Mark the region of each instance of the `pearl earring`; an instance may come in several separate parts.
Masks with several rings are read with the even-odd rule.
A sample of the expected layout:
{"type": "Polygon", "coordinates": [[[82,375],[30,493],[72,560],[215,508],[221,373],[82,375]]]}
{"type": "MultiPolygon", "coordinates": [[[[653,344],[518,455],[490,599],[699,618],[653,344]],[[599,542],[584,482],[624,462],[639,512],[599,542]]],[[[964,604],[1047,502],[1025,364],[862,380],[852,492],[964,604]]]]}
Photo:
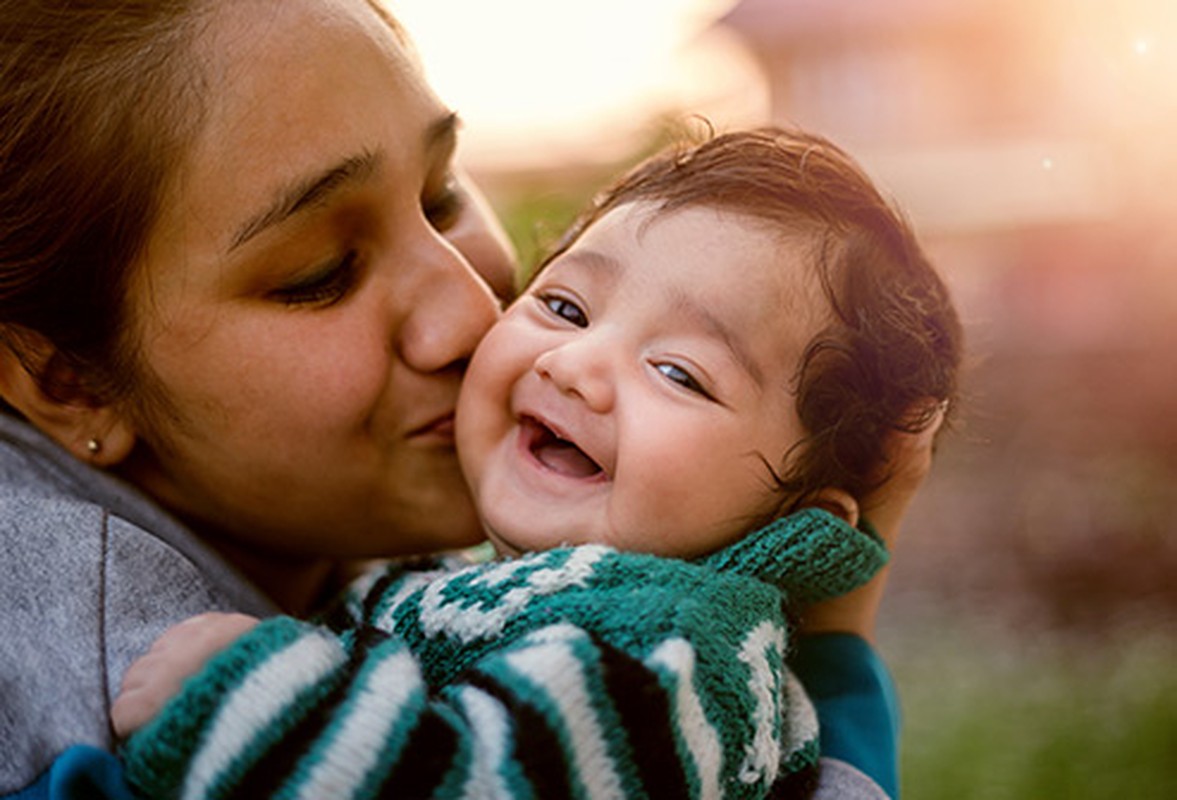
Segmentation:
{"type": "Polygon", "coordinates": [[[86,443],[86,448],[91,456],[97,455],[101,451],[102,445],[101,441],[97,438],[90,438],[86,443]]]}

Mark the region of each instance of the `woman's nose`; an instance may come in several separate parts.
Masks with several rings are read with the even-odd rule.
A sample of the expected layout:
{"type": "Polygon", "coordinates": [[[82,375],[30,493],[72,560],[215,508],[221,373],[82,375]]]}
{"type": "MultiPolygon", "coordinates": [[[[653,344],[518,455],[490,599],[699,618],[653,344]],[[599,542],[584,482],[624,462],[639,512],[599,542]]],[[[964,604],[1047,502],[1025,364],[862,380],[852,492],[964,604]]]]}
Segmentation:
{"type": "Polygon", "coordinates": [[[466,363],[481,339],[501,314],[500,304],[488,286],[453,247],[438,235],[434,234],[417,250],[416,267],[422,273],[407,297],[394,298],[393,302],[407,304],[407,316],[400,330],[397,348],[403,361],[415,370],[425,373],[435,372],[466,363]]]}
{"type": "Polygon", "coordinates": [[[593,412],[602,413],[609,411],[614,401],[614,370],[610,368],[609,357],[604,344],[590,337],[583,335],[576,340],[545,351],[536,358],[534,369],[541,377],[549,381],[564,394],[579,397],[593,412]]]}
{"type": "Polygon", "coordinates": [[[467,261],[489,286],[496,296],[507,304],[516,297],[517,256],[513,245],[488,202],[468,176],[459,169],[455,171],[457,189],[462,199],[460,216],[444,232],[445,237],[464,256],[467,261]]]}

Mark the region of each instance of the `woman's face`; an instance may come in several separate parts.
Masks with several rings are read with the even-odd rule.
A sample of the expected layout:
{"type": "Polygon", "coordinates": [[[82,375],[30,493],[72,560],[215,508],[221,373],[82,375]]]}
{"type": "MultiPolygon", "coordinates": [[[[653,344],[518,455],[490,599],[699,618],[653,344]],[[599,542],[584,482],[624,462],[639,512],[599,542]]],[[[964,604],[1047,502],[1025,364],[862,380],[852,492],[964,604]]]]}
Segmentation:
{"type": "Polygon", "coordinates": [[[499,302],[454,246],[472,255],[493,281],[509,275],[510,258],[454,174],[455,119],[426,86],[405,47],[364,0],[240,0],[222,3],[196,47],[205,57],[207,111],[196,143],[173,185],[130,294],[146,387],[130,415],[140,442],[123,467],[124,474],[181,516],[228,544],[278,556],[357,556],[411,553],[470,543],[481,536],[454,454],[452,419],[465,360],[498,314],[499,302]]]}

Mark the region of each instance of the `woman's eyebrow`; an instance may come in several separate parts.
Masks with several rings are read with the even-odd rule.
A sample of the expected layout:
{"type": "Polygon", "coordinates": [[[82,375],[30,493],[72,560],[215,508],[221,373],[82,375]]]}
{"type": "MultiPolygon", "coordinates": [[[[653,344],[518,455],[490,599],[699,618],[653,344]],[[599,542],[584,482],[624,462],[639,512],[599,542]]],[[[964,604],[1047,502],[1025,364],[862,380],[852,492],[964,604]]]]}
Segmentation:
{"type": "Polygon", "coordinates": [[[452,152],[456,146],[458,130],[461,126],[461,120],[457,112],[449,111],[436,119],[426,130],[425,143],[427,152],[442,151],[452,152]]]}
{"type": "Polygon", "coordinates": [[[375,171],[382,157],[377,153],[367,151],[350,157],[316,174],[296,181],[288,187],[276,193],[274,201],[263,211],[255,215],[239,228],[229,248],[230,252],[267,229],[282,223],[302,210],[324,203],[330,195],[348,185],[363,181],[375,171]]]}
{"type": "MultiPolygon", "coordinates": [[[[361,182],[375,172],[382,160],[380,152],[366,151],[349,157],[317,174],[296,181],[288,187],[278,191],[274,200],[265,210],[255,215],[239,228],[228,249],[233,251],[265,230],[283,222],[304,209],[325,203],[331,194],[350,184],[361,182]]],[[[440,152],[449,153],[455,148],[460,119],[456,112],[449,111],[438,117],[425,131],[424,146],[427,153],[440,152]]]]}

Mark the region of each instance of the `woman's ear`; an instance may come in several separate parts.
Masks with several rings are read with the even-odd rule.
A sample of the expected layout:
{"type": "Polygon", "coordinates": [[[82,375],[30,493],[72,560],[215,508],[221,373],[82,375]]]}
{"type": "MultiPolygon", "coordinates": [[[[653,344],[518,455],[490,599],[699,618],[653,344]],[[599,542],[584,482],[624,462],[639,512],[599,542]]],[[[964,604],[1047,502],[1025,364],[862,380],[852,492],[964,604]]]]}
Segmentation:
{"type": "Polygon", "coordinates": [[[822,509],[841,518],[853,527],[857,527],[860,513],[859,504],[853,496],[844,490],[832,487],[827,487],[816,493],[811,505],[822,509]]]}
{"type": "MultiPolygon", "coordinates": [[[[115,405],[95,402],[80,397],[63,399],[46,392],[41,383],[30,371],[25,361],[8,346],[0,344],[0,397],[21,414],[35,427],[64,447],[81,460],[104,468],[120,463],[130,452],[136,440],[134,429],[115,405]]],[[[34,355],[39,364],[49,363],[43,351],[34,355]]]]}

